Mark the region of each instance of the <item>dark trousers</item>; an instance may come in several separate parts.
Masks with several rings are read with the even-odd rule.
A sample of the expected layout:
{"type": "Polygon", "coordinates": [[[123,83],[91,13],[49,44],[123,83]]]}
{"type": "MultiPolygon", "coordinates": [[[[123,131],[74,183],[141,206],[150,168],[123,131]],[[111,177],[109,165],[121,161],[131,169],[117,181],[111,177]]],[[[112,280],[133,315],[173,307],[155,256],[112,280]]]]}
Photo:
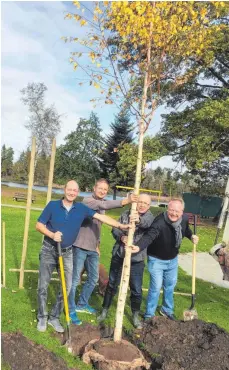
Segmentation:
{"type": "MultiPolygon", "coordinates": [[[[130,275],[130,279],[129,283],[131,295],[130,294],[131,308],[132,312],[139,311],[141,306],[142,298],[142,286],[144,267],[144,260],[139,262],[131,262],[130,275]]],[[[121,278],[122,268],[123,262],[123,258],[121,258],[117,255],[112,257],[111,262],[109,274],[109,281],[106,290],[103,303],[103,308],[109,309],[113,298],[117,291],[121,278]]]]}

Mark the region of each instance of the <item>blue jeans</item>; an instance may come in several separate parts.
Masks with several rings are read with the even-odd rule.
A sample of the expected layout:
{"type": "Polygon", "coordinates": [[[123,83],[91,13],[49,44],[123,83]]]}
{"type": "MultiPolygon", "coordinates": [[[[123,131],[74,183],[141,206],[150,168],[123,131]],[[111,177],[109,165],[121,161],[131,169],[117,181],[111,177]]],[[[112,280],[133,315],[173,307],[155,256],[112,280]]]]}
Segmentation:
{"type": "MultiPolygon", "coordinates": [[[[44,241],[41,251],[39,255],[40,263],[39,269],[38,292],[38,319],[47,318],[48,314],[46,310],[47,296],[48,286],[50,282],[52,276],[52,272],[56,269],[60,278],[59,261],[59,257],[58,252],[56,247],[48,244],[44,241]]],[[[62,253],[63,259],[64,268],[67,294],[69,294],[71,288],[73,263],[72,258],[72,248],[69,248],[67,251],[62,253]]],[[[64,304],[63,303],[62,287],[61,286],[59,292],[57,296],[56,302],[51,311],[49,317],[51,319],[58,319],[63,309],[64,304]]]]}
{"type": "MultiPolygon", "coordinates": [[[[144,260],[139,262],[131,262],[130,275],[129,285],[131,294],[130,295],[131,308],[132,312],[140,311],[140,308],[142,300],[142,286],[144,267],[144,260]]],[[[120,283],[123,264],[123,258],[121,258],[117,255],[114,255],[111,260],[110,270],[109,275],[109,281],[106,290],[103,303],[103,308],[109,308],[112,302],[113,298],[117,291],[118,287],[120,283]]]]}
{"type": "Polygon", "coordinates": [[[77,306],[83,306],[87,305],[90,297],[98,281],[99,277],[99,256],[96,251],[92,251],[86,250],[73,246],[73,270],[72,285],[71,290],[69,296],[69,309],[70,313],[75,312],[76,306],[75,301],[76,287],[80,284],[81,280],[81,274],[85,266],[87,273],[87,278],[84,284],[78,301],[77,306]]]}
{"type": "Polygon", "coordinates": [[[146,310],[145,317],[149,317],[154,316],[157,307],[160,294],[160,290],[163,285],[163,295],[162,308],[165,312],[169,314],[173,314],[174,306],[173,293],[177,282],[178,266],[178,255],[174,259],[168,260],[162,260],[154,257],[148,256],[148,270],[150,274],[150,283],[147,300],[146,310]]]}

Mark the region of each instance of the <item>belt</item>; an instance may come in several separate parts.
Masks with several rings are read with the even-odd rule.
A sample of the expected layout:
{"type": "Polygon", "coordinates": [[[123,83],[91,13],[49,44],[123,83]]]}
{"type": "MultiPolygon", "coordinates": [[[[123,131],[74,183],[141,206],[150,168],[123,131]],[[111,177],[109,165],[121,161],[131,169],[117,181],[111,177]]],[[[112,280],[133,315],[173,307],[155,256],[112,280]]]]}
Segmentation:
{"type": "Polygon", "coordinates": [[[61,248],[61,252],[65,252],[64,253],[73,248],[71,247],[73,246],[70,246],[66,248],[61,248]]]}
{"type": "MultiPolygon", "coordinates": [[[[57,242],[56,242],[50,238],[49,238],[46,236],[45,235],[44,242],[46,242],[46,245],[52,247],[53,247],[53,246],[57,248],[57,242]]],[[[71,249],[72,247],[72,245],[66,248],[61,248],[61,251],[64,253],[71,249]]]]}
{"type": "Polygon", "coordinates": [[[57,242],[47,236],[45,236],[44,239],[44,241],[48,243],[48,244],[56,247],[57,246],[57,242]]]}

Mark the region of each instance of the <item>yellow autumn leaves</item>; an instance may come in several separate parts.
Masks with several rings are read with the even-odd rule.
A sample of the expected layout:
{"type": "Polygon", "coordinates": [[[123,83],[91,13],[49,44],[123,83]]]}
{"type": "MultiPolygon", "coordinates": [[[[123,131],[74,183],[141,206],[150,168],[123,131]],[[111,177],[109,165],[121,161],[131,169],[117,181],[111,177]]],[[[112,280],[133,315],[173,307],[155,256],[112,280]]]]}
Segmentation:
{"type": "MultiPolygon", "coordinates": [[[[117,81],[120,77],[118,67],[119,62],[126,64],[127,72],[133,83],[136,72],[139,79],[147,70],[149,87],[153,81],[160,81],[167,60],[184,63],[188,66],[187,62],[190,57],[197,59],[204,59],[206,63],[211,63],[213,56],[212,49],[215,39],[215,35],[220,33],[225,26],[216,20],[229,12],[229,3],[217,1],[202,2],[192,1],[113,1],[111,2],[96,2],[93,13],[87,19],[83,14],[83,3],[73,2],[79,11],[74,14],[67,14],[66,18],[75,20],[82,26],[89,24],[90,28],[83,39],[73,38],[69,41],[77,42],[80,46],[80,50],[84,49],[82,63],[86,63],[84,67],[79,60],[82,53],[73,51],[71,61],[75,71],[78,67],[86,71],[90,84],[101,91],[107,104],[113,104],[112,97],[117,98],[119,93],[127,91],[126,96],[129,100],[128,86],[127,90],[121,88],[123,81],[117,81]],[[109,37],[113,38],[118,44],[111,47],[109,37]],[[91,63],[89,68],[84,56],[88,56],[91,63]]],[[[188,70],[182,75],[176,77],[175,86],[179,85],[191,77],[188,70]]]]}
{"type": "Polygon", "coordinates": [[[109,17],[107,24],[108,28],[117,32],[122,39],[126,40],[126,43],[130,43],[145,46],[151,37],[152,47],[163,49],[165,53],[175,52],[184,56],[192,54],[200,55],[202,51],[212,42],[213,31],[218,32],[220,27],[215,23],[211,23],[212,18],[216,19],[227,5],[223,2],[218,2],[216,7],[216,2],[177,2],[165,1],[161,2],[139,1],[132,2],[122,1],[112,2],[108,13],[109,17]]]}

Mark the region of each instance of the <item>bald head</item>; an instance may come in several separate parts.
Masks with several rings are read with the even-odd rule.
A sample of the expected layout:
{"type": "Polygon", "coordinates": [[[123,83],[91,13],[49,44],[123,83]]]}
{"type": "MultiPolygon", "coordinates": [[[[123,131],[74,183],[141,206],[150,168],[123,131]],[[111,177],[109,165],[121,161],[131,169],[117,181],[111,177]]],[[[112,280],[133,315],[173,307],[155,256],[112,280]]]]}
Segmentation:
{"type": "Polygon", "coordinates": [[[138,200],[137,206],[137,210],[140,214],[144,214],[145,213],[149,210],[151,203],[151,196],[147,194],[140,194],[138,200]]]}
{"type": "Polygon", "coordinates": [[[77,197],[79,192],[79,188],[78,184],[75,180],[71,180],[67,182],[64,189],[64,200],[68,203],[73,203],[73,202],[76,198],[77,197]]]}
{"type": "Polygon", "coordinates": [[[65,185],[65,190],[67,187],[70,188],[68,187],[77,188],[77,190],[79,190],[79,186],[77,182],[74,180],[69,180],[65,185]]]}

